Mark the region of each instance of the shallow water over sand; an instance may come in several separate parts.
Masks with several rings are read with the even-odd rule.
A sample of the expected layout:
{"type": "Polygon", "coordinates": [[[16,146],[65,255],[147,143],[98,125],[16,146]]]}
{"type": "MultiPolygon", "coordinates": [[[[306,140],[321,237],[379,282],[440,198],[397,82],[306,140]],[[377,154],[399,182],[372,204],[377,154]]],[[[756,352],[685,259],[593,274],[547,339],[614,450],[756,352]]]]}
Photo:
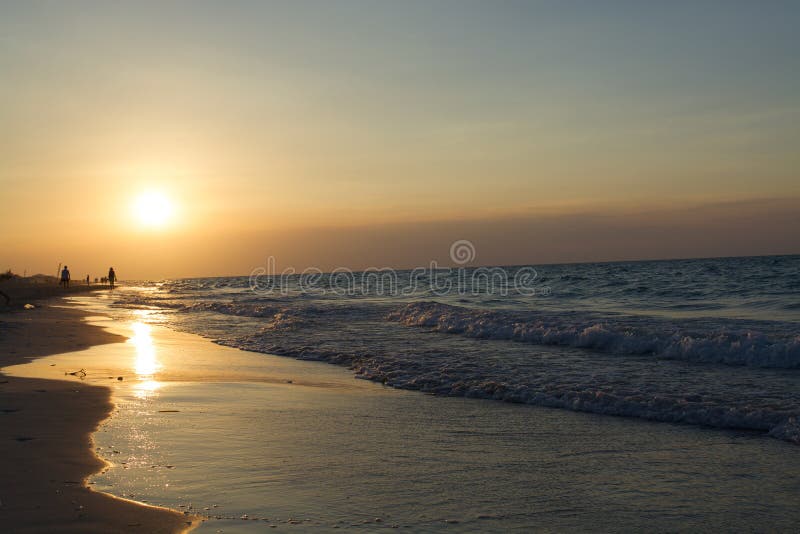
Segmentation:
{"type": "Polygon", "coordinates": [[[492,268],[497,277],[486,280],[487,271],[469,268],[427,274],[427,285],[410,271],[392,271],[378,282],[369,271],[342,278],[334,273],[317,277],[223,277],[142,282],[125,286],[107,297],[114,309],[155,310],[166,327],[201,335],[221,344],[255,352],[333,363],[354,369],[361,377],[398,388],[448,396],[491,399],[586,412],[736,430],[749,429],[800,445],[800,320],[798,300],[800,256],[763,257],[492,268]],[[533,285],[544,284],[539,292],[518,281],[518,275],[534,269],[533,285]]]}
{"type": "MultiPolygon", "coordinates": [[[[282,529],[397,528],[416,531],[451,530],[633,530],[723,529],[794,530],[800,518],[800,447],[756,434],[690,427],[472,399],[438,397],[394,389],[353,378],[351,372],[340,367],[236,350],[151,324],[153,311],[113,310],[117,320],[96,319],[133,340],[42,359],[33,364],[12,368],[12,373],[61,378],[68,372],[86,368],[88,381],[113,386],[118,411],[95,436],[98,453],[114,466],[92,480],[98,489],[134,499],[226,518],[209,520],[198,531],[262,532],[268,524],[282,529]]],[[[91,309],[104,310],[102,301],[81,299],[91,309]]]]}

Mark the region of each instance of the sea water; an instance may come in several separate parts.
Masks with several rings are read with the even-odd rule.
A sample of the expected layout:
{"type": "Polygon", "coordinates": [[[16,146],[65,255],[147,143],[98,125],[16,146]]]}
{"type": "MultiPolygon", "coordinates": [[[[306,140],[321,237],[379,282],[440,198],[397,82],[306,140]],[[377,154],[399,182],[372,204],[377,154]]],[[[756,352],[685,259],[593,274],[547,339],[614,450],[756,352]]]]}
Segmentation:
{"type": "Polygon", "coordinates": [[[332,363],[353,369],[355,376],[399,388],[456,397],[473,397],[658,421],[760,431],[779,439],[800,443],[800,256],[761,257],[516,267],[500,268],[475,277],[476,269],[449,270],[431,284],[436,272],[393,271],[392,278],[379,279],[359,273],[282,277],[279,284],[250,277],[188,279],[139,284],[117,292],[113,305],[123,308],[145,307],[164,311],[164,324],[210,338],[221,344],[253,351],[332,363]],[[515,286],[523,269],[534,285],[515,286]]]}
{"type": "MultiPolygon", "coordinates": [[[[114,466],[93,480],[98,488],[122,496],[210,516],[199,531],[256,532],[266,529],[404,529],[409,531],[606,530],[795,530],[799,520],[800,460],[796,427],[800,406],[798,358],[798,256],[536,267],[538,281],[549,289],[533,294],[440,294],[417,288],[409,294],[329,293],[322,278],[317,292],[300,287],[277,293],[252,290],[249,276],[137,283],[100,297],[75,299],[84,306],[110,315],[117,329],[151,329],[136,347],[142,380],[116,388],[117,414],[95,435],[99,453],[114,466]],[[193,332],[215,341],[216,345],[177,331],[193,332]]],[[[107,356],[114,346],[90,348],[107,356]]]]}

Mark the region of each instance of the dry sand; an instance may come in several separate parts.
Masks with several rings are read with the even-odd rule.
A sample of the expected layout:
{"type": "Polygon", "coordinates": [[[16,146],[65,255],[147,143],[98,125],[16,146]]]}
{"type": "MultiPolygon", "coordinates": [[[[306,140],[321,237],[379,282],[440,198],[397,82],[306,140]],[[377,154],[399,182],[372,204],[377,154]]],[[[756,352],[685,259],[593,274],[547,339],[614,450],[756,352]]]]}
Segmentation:
{"type": "MultiPolygon", "coordinates": [[[[139,532],[146,533],[187,531],[196,519],[175,511],[145,505],[94,491],[87,485],[87,478],[106,466],[94,453],[91,435],[112,410],[111,392],[108,388],[67,381],[19,378],[0,375],[0,497],[0,529],[4,532],[139,532]]],[[[84,314],[78,310],[52,307],[45,304],[33,309],[10,311],[0,314],[0,366],[19,364],[33,358],[81,349],[94,345],[119,342],[126,338],[80,321],[84,314]]]]}
{"type": "Polygon", "coordinates": [[[108,290],[108,286],[97,284],[88,285],[84,282],[77,282],[73,281],[69,287],[60,287],[54,278],[17,278],[13,279],[0,281],[0,311],[7,311],[11,309],[19,309],[28,303],[33,303],[47,298],[79,293],[84,293],[99,290],[108,290]]]}

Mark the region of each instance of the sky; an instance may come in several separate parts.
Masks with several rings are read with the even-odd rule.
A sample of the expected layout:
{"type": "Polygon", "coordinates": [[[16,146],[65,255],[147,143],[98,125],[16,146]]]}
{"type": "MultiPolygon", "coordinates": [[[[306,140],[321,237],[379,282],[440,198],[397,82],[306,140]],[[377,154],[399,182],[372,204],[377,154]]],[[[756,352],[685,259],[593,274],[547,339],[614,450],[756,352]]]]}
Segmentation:
{"type": "Polygon", "coordinates": [[[476,244],[476,265],[800,253],[800,51],[798,2],[474,1],[411,1],[49,2],[0,0],[0,270],[54,274],[59,263],[71,264],[74,276],[100,276],[112,264],[124,279],[247,274],[274,255],[279,267],[413,267],[434,260],[447,265],[450,242],[464,238],[476,244]]]}

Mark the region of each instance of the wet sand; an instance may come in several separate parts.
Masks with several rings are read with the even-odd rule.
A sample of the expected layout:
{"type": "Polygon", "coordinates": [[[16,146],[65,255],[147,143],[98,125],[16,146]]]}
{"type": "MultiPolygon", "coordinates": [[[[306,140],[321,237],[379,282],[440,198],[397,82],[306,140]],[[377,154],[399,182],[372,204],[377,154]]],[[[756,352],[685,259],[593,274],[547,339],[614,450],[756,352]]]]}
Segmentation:
{"type": "MultiPolygon", "coordinates": [[[[181,532],[190,529],[193,518],[171,510],[144,505],[91,490],[87,481],[89,476],[102,470],[107,464],[93,453],[92,434],[113,411],[110,388],[71,381],[0,376],[0,471],[3,475],[0,485],[0,529],[7,532],[181,532]]],[[[124,341],[124,337],[81,321],[86,314],[78,310],[55,307],[46,304],[36,308],[0,314],[0,367],[18,364],[39,357],[124,341]]]]}
{"type": "Polygon", "coordinates": [[[91,478],[95,488],[123,497],[207,516],[196,532],[263,532],[270,527],[332,532],[336,529],[371,531],[396,526],[405,531],[590,531],[599,528],[611,532],[645,531],[795,531],[800,517],[797,509],[798,451],[794,445],[750,432],[722,431],[463,398],[441,398],[353,379],[353,372],[338,366],[237,350],[168,327],[170,311],[115,307],[113,297],[102,295],[70,299],[91,315],[86,320],[128,339],[124,342],[60,354],[4,370],[15,377],[50,377],[111,387],[117,409],[94,436],[97,453],[114,467],[91,478]],[[64,374],[85,367],[84,380],[64,374]]]}

